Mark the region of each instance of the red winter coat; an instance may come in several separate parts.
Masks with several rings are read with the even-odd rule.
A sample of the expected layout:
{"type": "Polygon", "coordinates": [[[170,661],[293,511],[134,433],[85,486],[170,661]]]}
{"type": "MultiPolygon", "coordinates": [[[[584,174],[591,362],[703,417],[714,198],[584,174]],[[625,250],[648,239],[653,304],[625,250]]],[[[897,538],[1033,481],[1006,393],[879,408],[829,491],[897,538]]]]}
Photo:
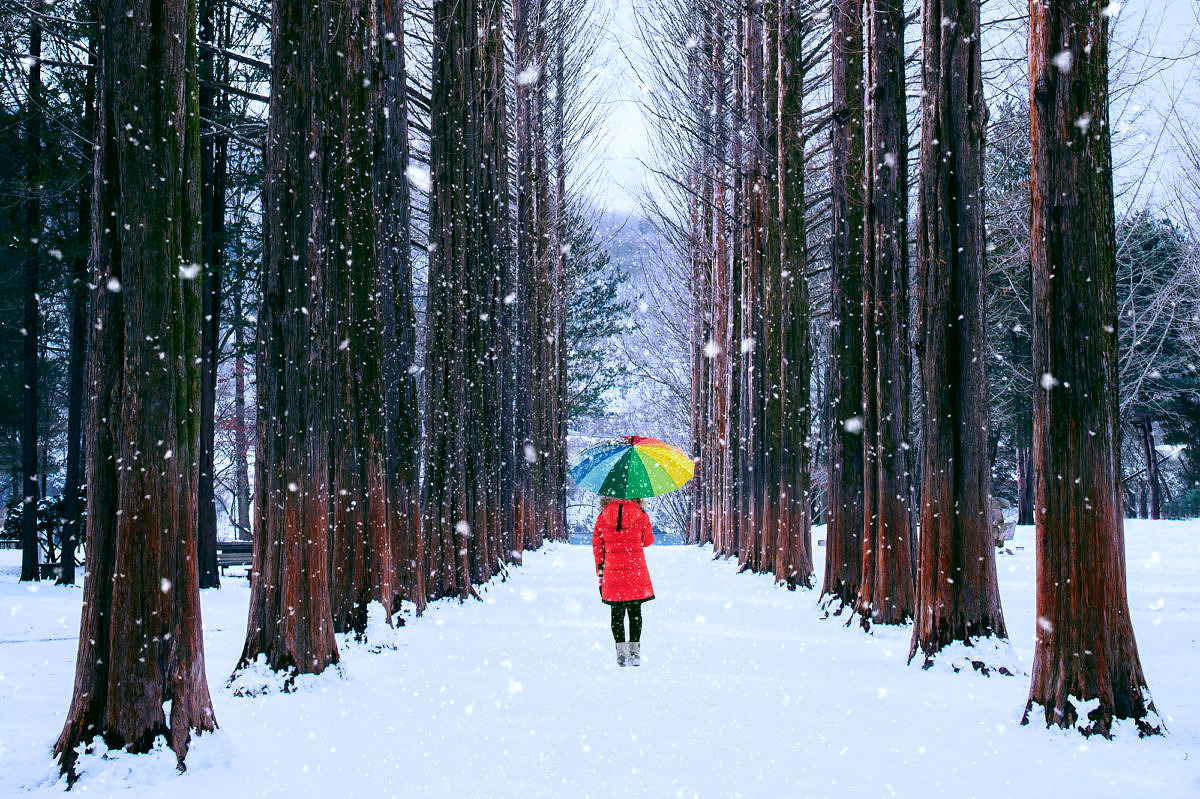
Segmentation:
{"type": "Polygon", "coordinates": [[[600,513],[596,521],[592,539],[597,572],[601,578],[601,599],[606,603],[649,600],[655,597],[643,550],[655,541],[649,516],[632,500],[610,502],[600,513]]]}

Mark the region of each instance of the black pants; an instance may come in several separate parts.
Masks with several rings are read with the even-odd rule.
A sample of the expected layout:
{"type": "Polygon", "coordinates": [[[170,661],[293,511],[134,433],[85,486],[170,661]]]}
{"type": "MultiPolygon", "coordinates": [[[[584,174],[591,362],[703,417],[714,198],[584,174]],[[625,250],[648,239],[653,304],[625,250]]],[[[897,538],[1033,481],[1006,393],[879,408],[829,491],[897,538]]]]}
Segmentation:
{"type": "Polygon", "coordinates": [[[621,643],[626,641],[624,616],[628,613],[629,623],[629,632],[628,641],[633,642],[640,642],[642,626],[642,613],[640,600],[632,602],[611,602],[611,627],[615,642],[621,643]]]}

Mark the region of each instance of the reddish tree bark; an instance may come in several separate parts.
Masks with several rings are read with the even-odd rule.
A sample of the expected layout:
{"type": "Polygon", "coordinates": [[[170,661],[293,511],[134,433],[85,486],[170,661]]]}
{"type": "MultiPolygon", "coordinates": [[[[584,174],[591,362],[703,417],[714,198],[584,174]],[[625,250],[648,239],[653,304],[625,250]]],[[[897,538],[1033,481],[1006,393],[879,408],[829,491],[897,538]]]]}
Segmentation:
{"type": "Polygon", "coordinates": [[[319,51],[324,62],[317,89],[328,96],[322,115],[315,119],[325,130],[311,146],[326,154],[320,225],[315,232],[329,309],[330,334],[323,340],[331,380],[328,394],[331,519],[330,524],[330,604],[335,632],[365,632],[368,603],[376,600],[388,611],[394,602],[391,520],[387,502],[390,482],[386,468],[385,389],[380,368],[382,344],[379,266],[376,245],[378,226],[375,198],[375,111],[379,93],[371,81],[362,79],[376,68],[378,41],[375,0],[346,0],[330,5],[326,42],[319,51]]]}
{"type": "Polygon", "coordinates": [[[869,0],[867,7],[868,112],[865,137],[867,200],[865,222],[864,335],[864,393],[868,399],[864,430],[870,438],[867,451],[862,579],[855,608],[865,623],[899,624],[911,619],[916,606],[909,510],[907,439],[909,373],[908,356],[907,152],[908,139],[904,78],[904,7],[899,0],[869,0]]]}
{"type": "Polygon", "coordinates": [[[489,579],[512,552],[503,537],[514,490],[511,470],[504,467],[510,442],[504,441],[501,421],[507,411],[509,364],[497,356],[503,349],[510,271],[503,14],[498,0],[466,0],[460,3],[434,5],[431,113],[431,173],[429,286],[425,380],[426,436],[422,504],[428,598],[473,595],[473,583],[489,579]]]}
{"type": "Polygon", "coordinates": [[[1037,608],[1038,623],[1031,688],[1024,719],[1027,724],[1037,705],[1043,710],[1046,723],[1109,736],[1114,719],[1134,718],[1142,735],[1161,731],[1141,667],[1127,605],[1125,554],[1119,468],[1115,230],[1108,104],[1108,23],[1101,0],[1031,1],[1030,54],[1032,177],[1033,362],[1036,379],[1034,412],[1037,608]],[[1080,703],[1094,702],[1086,718],[1079,718],[1080,703]]]}
{"type": "Polygon", "coordinates": [[[923,95],[918,257],[918,339],[921,345],[922,388],[921,503],[916,615],[909,660],[921,651],[926,667],[947,644],[991,635],[1006,636],[997,583],[992,525],[986,351],[985,243],[983,177],[987,111],[983,94],[980,39],[980,8],[978,0],[925,0],[923,11],[923,95]]]}
{"type": "Polygon", "coordinates": [[[87,457],[88,513],[88,566],[73,700],[55,750],[63,770],[73,779],[77,748],[101,735],[109,746],[145,752],[164,734],[182,766],[192,731],[210,731],[216,726],[205,674],[196,558],[200,292],[194,265],[200,257],[198,100],[195,73],[195,5],[183,0],[105,0],[99,4],[98,116],[92,245],[96,290],[91,340],[87,457]],[[139,74],[154,74],[156,80],[127,80],[139,74]]]}
{"type": "Polygon", "coordinates": [[[862,293],[864,194],[863,130],[864,126],[862,0],[837,0],[832,10],[833,31],[831,36],[833,105],[832,110],[831,204],[832,212],[830,303],[831,307],[829,393],[831,410],[826,559],[822,596],[842,606],[854,604],[862,577],[862,539],[865,525],[863,408],[864,342],[862,293]]]}
{"type": "Polygon", "coordinates": [[[563,332],[559,328],[559,310],[556,303],[555,270],[559,256],[550,250],[555,229],[550,211],[549,144],[546,127],[547,84],[550,78],[546,27],[550,21],[546,0],[513,0],[514,121],[516,233],[514,339],[518,359],[515,440],[518,445],[514,458],[518,500],[513,551],[539,547],[544,540],[561,538],[566,519],[559,518],[557,492],[566,475],[558,473],[560,443],[558,418],[561,404],[559,350],[563,332]]]}
{"type": "Polygon", "coordinates": [[[331,383],[327,358],[334,339],[324,265],[328,249],[338,244],[329,238],[324,215],[338,157],[335,140],[326,133],[331,119],[327,93],[319,89],[332,60],[325,55],[334,12],[330,1],[307,6],[279,1],[272,8],[273,51],[271,105],[266,146],[264,192],[264,263],[258,320],[256,361],[257,411],[254,550],[247,635],[238,669],[262,656],[270,669],[317,674],[338,661],[329,596],[329,558],[330,490],[329,411],[331,383]]]}

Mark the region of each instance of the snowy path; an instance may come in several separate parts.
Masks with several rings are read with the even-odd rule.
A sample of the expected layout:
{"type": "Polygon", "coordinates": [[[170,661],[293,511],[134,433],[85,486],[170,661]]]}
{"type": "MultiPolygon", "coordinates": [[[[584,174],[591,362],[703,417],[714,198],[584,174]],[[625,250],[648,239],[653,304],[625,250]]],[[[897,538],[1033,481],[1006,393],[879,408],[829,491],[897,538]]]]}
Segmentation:
{"type": "MultiPolygon", "coordinates": [[[[234,698],[223,683],[240,650],[248,591],[240,579],[204,595],[208,671],[221,732],[194,741],[186,776],[175,775],[172,754],[87,760],[81,791],[93,795],[400,797],[659,797],[1116,796],[1200,797],[1200,704],[1190,680],[1200,661],[1200,523],[1129,524],[1130,602],[1147,677],[1171,731],[1165,739],[1141,741],[1124,729],[1113,743],[1017,725],[1029,680],[906,667],[908,629],[865,634],[817,613],[815,592],[788,592],[693,547],[655,547],[647,552],[658,598],[647,606],[642,668],[616,668],[604,605],[598,603],[588,547],[553,546],[527,556],[525,565],[485,591],[485,602],[441,602],[399,632],[400,649],[373,654],[363,647],[343,646],[344,679],[324,675],[294,694],[234,698]]],[[[57,794],[48,753],[70,698],[80,591],[44,585],[32,594],[0,560],[0,796],[57,794]]],[[[1031,531],[1021,528],[1022,550],[999,560],[1004,606],[1020,667],[1029,668],[1033,619],[1031,531]]]]}

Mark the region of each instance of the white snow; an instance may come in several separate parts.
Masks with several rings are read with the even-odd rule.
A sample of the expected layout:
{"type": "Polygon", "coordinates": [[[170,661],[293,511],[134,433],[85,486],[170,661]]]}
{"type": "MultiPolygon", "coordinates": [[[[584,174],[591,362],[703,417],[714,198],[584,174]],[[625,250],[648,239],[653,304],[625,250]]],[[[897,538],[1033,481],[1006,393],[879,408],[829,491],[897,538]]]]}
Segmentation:
{"type": "MultiPolygon", "coordinates": [[[[82,760],[84,795],[203,797],[223,796],[420,797],[870,797],[1153,796],[1157,799],[1200,796],[1200,702],[1190,676],[1200,664],[1200,522],[1126,522],[1130,606],[1146,677],[1169,734],[1143,740],[1127,725],[1110,741],[1019,723],[1027,694],[1035,622],[1032,529],[1023,526],[997,563],[1012,646],[956,647],[928,671],[906,665],[910,628],[863,631],[835,617],[822,619],[815,591],[788,592],[699,548],[654,546],[647,553],[658,599],[645,606],[642,667],[616,667],[606,607],[599,603],[589,547],[558,545],[524,555],[524,565],[481,590],[484,601],[440,602],[393,633],[383,622],[381,607],[369,613],[372,643],[341,643],[341,672],[304,678],[287,694],[268,671],[245,674],[236,689],[225,684],[242,646],[248,597],[246,581],[231,577],[203,596],[207,672],[221,730],[193,740],[186,774],[178,775],[169,750],[142,756],[99,752],[82,760]],[[977,657],[1022,672],[1016,677],[983,676],[962,663],[977,657]]],[[[17,583],[19,552],[0,551],[0,797],[61,795],[50,753],[70,700],[80,609],[81,589],[17,583]]],[[[818,576],[825,548],[816,546],[818,576]]]]}

